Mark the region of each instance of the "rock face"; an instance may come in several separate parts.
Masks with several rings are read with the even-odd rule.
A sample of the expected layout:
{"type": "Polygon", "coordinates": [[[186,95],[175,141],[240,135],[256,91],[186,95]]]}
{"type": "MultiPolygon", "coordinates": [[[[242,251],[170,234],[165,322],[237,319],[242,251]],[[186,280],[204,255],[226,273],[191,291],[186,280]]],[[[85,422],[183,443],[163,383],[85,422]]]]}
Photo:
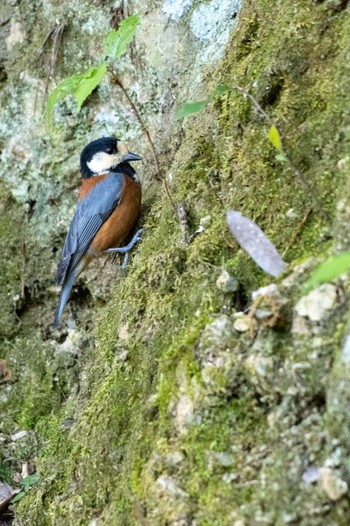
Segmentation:
{"type": "Polygon", "coordinates": [[[302,286],[319,260],[332,251],[349,250],[350,90],[350,19],[344,2],[329,0],[323,2],[254,0],[250,1],[137,0],[123,3],[78,0],[58,1],[6,0],[0,18],[1,269],[0,342],[0,480],[18,489],[25,477],[38,473],[30,490],[15,506],[15,525],[196,525],[235,526],[300,524],[304,526],[349,525],[350,448],[348,331],[349,279],[346,275],[305,295],[302,286]],[[145,239],[133,252],[126,277],[122,279],[119,263],[96,261],[76,284],[59,333],[50,328],[57,299],[53,281],[59,253],[75,204],[79,182],[79,152],[89,140],[114,133],[130,142],[131,149],[145,158],[138,172],[145,188],[141,220],[145,239]],[[48,129],[42,112],[46,94],[59,80],[88,68],[103,58],[103,39],[117,19],[139,11],[142,22],[130,51],[117,67],[130,96],[137,105],[155,145],[162,173],[167,182],[174,202],[187,212],[181,224],[157,176],[149,144],[124,96],[108,79],[91,95],[79,114],[70,97],[57,105],[53,127],[48,129]],[[289,265],[290,273],[275,285],[235,243],[225,223],[226,210],[235,210],[256,221],[289,265]],[[184,102],[207,99],[221,83],[235,88],[211,101],[205,110],[178,123],[174,111],[184,102]],[[266,136],[272,122],[277,123],[291,163],[281,161],[266,136]],[[297,169],[312,190],[308,192],[295,175],[297,169]],[[318,211],[319,206],[329,215],[330,223],[318,211]]]}

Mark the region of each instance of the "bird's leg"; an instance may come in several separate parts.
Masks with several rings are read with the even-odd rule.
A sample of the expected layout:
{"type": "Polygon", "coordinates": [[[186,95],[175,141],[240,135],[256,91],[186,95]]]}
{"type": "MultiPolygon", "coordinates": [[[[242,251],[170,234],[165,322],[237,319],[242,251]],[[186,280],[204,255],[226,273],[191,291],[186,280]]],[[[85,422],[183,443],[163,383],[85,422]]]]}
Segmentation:
{"type": "Polygon", "coordinates": [[[141,230],[138,230],[129,243],[129,244],[123,247],[114,248],[110,248],[105,251],[108,253],[116,253],[125,254],[122,266],[122,272],[124,273],[127,265],[129,256],[129,252],[134,246],[138,241],[142,241],[142,239],[140,235],[143,231],[143,229],[139,229],[141,230]]]}

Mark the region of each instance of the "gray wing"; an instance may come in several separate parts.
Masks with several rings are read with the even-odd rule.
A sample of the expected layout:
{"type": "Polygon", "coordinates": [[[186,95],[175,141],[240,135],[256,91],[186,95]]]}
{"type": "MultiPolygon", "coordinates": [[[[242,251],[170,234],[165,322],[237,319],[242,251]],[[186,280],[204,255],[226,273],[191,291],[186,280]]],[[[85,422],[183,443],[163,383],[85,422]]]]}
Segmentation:
{"type": "Polygon", "coordinates": [[[124,175],[120,173],[110,173],[107,178],[97,184],[83,200],[79,202],[69,228],[65,241],[56,277],[56,284],[61,284],[72,271],[76,269],[81,259],[87,251],[96,234],[103,224],[108,218],[119,203],[124,185],[124,175]]]}

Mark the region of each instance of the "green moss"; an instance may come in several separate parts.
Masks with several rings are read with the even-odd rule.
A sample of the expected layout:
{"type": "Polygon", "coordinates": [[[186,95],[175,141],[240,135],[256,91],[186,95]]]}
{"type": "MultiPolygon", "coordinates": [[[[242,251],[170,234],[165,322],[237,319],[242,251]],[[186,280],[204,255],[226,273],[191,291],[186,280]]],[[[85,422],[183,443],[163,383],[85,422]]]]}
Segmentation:
{"type": "MultiPolygon", "coordinates": [[[[318,419],[324,410],[325,378],[343,334],[342,312],[336,321],[342,327],[336,330],[334,320],[317,334],[323,340],[317,363],[302,369],[314,351],[312,338],[263,329],[255,337],[235,335],[225,349],[217,350],[227,362],[213,371],[212,384],[204,381],[197,350],[203,329],[218,315],[247,307],[251,291],[270,281],[238,247],[225,226],[225,210],[234,208],[256,221],[290,262],[324,251],[328,226],[319,215],[309,193],[302,188],[289,166],[278,162],[266,136],[269,124],[256,113],[249,100],[234,92],[219,99],[209,112],[187,121],[183,139],[172,168],[174,200],[181,200],[188,211],[190,233],[194,235],[203,216],[212,216],[207,227],[186,246],[181,243],[181,232],[164,195],[155,203],[146,194],[146,201],[152,203],[145,219],[145,240],[138,248],[126,278],[117,282],[111,298],[96,325],[97,347],[84,360],[82,389],[63,415],[59,398],[64,398],[66,381],[62,371],[62,389],[51,383],[55,362],[45,345],[42,361],[50,357],[48,370],[40,360],[30,367],[35,377],[22,388],[18,423],[35,427],[43,441],[38,463],[44,480],[18,505],[18,515],[23,524],[87,525],[95,517],[104,525],[169,524],[178,520],[196,520],[199,526],[234,524],[235,520],[246,520],[248,524],[285,524],[285,516],[297,510],[296,522],[314,526],[322,523],[320,517],[310,512],[309,499],[315,509],[323,505],[324,496],[318,488],[299,489],[302,473],[314,460],[323,461],[330,447],[316,441],[314,458],[299,437],[323,429],[318,419]],[[214,283],[222,266],[234,273],[242,289],[233,297],[220,292],[214,283]],[[258,341],[262,358],[271,358],[271,373],[264,376],[257,367],[248,373],[245,361],[255,353],[258,341]],[[232,466],[221,466],[214,454],[222,452],[232,454],[232,466]],[[170,452],[180,452],[184,459],[175,464],[167,460],[170,452]],[[61,425],[72,412],[75,424],[68,430],[61,425]],[[298,468],[292,463],[300,458],[298,468]]],[[[304,1],[293,2],[279,1],[273,10],[267,0],[247,1],[226,56],[214,80],[246,87],[283,130],[285,148],[324,208],[331,216],[345,180],[335,166],[349,148],[348,44],[349,20],[345,15],[329,21],[330,15],[325,6],[304,1]]],[[[335,435],[346,418],[343,410],[330,432],[335,435]]],[[[335,525],[342,512],[335,506],[327,512],[335,525]]],[[[287,291],[292,302],[294,292],[287,291]]]]}

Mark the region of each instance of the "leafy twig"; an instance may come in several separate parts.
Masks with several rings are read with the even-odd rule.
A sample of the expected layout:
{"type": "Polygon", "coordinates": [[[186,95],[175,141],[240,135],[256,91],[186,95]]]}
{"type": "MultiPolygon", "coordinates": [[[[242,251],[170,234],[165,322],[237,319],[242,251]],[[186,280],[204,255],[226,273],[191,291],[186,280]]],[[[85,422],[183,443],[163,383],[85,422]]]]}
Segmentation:
{"type": "MultiPolygon", "coordinates": [[[[178,218],[181,227],[181,219],[178,206],[173,199],[166,178],[162,173],[153,141],[140,112],[121,81],[120,77],[110,64],[114,63],[126,53],[134,37],[136,30],[140,23],[140,16],[136,14],[122,20],[118,25],[118,29],[111,29],[107,36],[104,44],[105,58],[98,66],[92,66],[85,72],[73,75],[63,80],[51,93],[48,99],[47,106],[47,116],[49,125],[52,119],[53,110],[56,103],[71,93],[75,98],[77,102],[77,108],[79,112],[86,99],[105,77],[107,73],[111,74],[113,82],[121,89],[146,136],[151,149],[155,164],[158,177],[163,183],[167,197],[178,218]]],[[[59,46],[62,36],[64,26],[57,26],[48,33],[44,41],[43,46],[50,37],[54,37],[54,44],[51,59],[49,76],[52,72],[56,63],[59,46]]],[[[122,7],[126,8],[125,3],[122,7]]]]}
{"type": "Polygon", "coordinates": [[[195,113],[202,111],[214,98],[230,92],[237,91],[250,100],[257,111],[271,126],[268,136],[269,139],[278,151],[280,153],[276,158],[281,161],[287,162],[296,179],[310,195],[315,207],[323,218],[328,222],[330,221],[328,216],[322,207],[315,193],[298,168],[291,157],[286,150],[282,140],[281,135],[275,122],[250,93],[245,89],[239,86],[218,85],[211,95],[206,99],[199,101],[183,104],[176,113],[176,119],[181,119],[195,113]]]}

